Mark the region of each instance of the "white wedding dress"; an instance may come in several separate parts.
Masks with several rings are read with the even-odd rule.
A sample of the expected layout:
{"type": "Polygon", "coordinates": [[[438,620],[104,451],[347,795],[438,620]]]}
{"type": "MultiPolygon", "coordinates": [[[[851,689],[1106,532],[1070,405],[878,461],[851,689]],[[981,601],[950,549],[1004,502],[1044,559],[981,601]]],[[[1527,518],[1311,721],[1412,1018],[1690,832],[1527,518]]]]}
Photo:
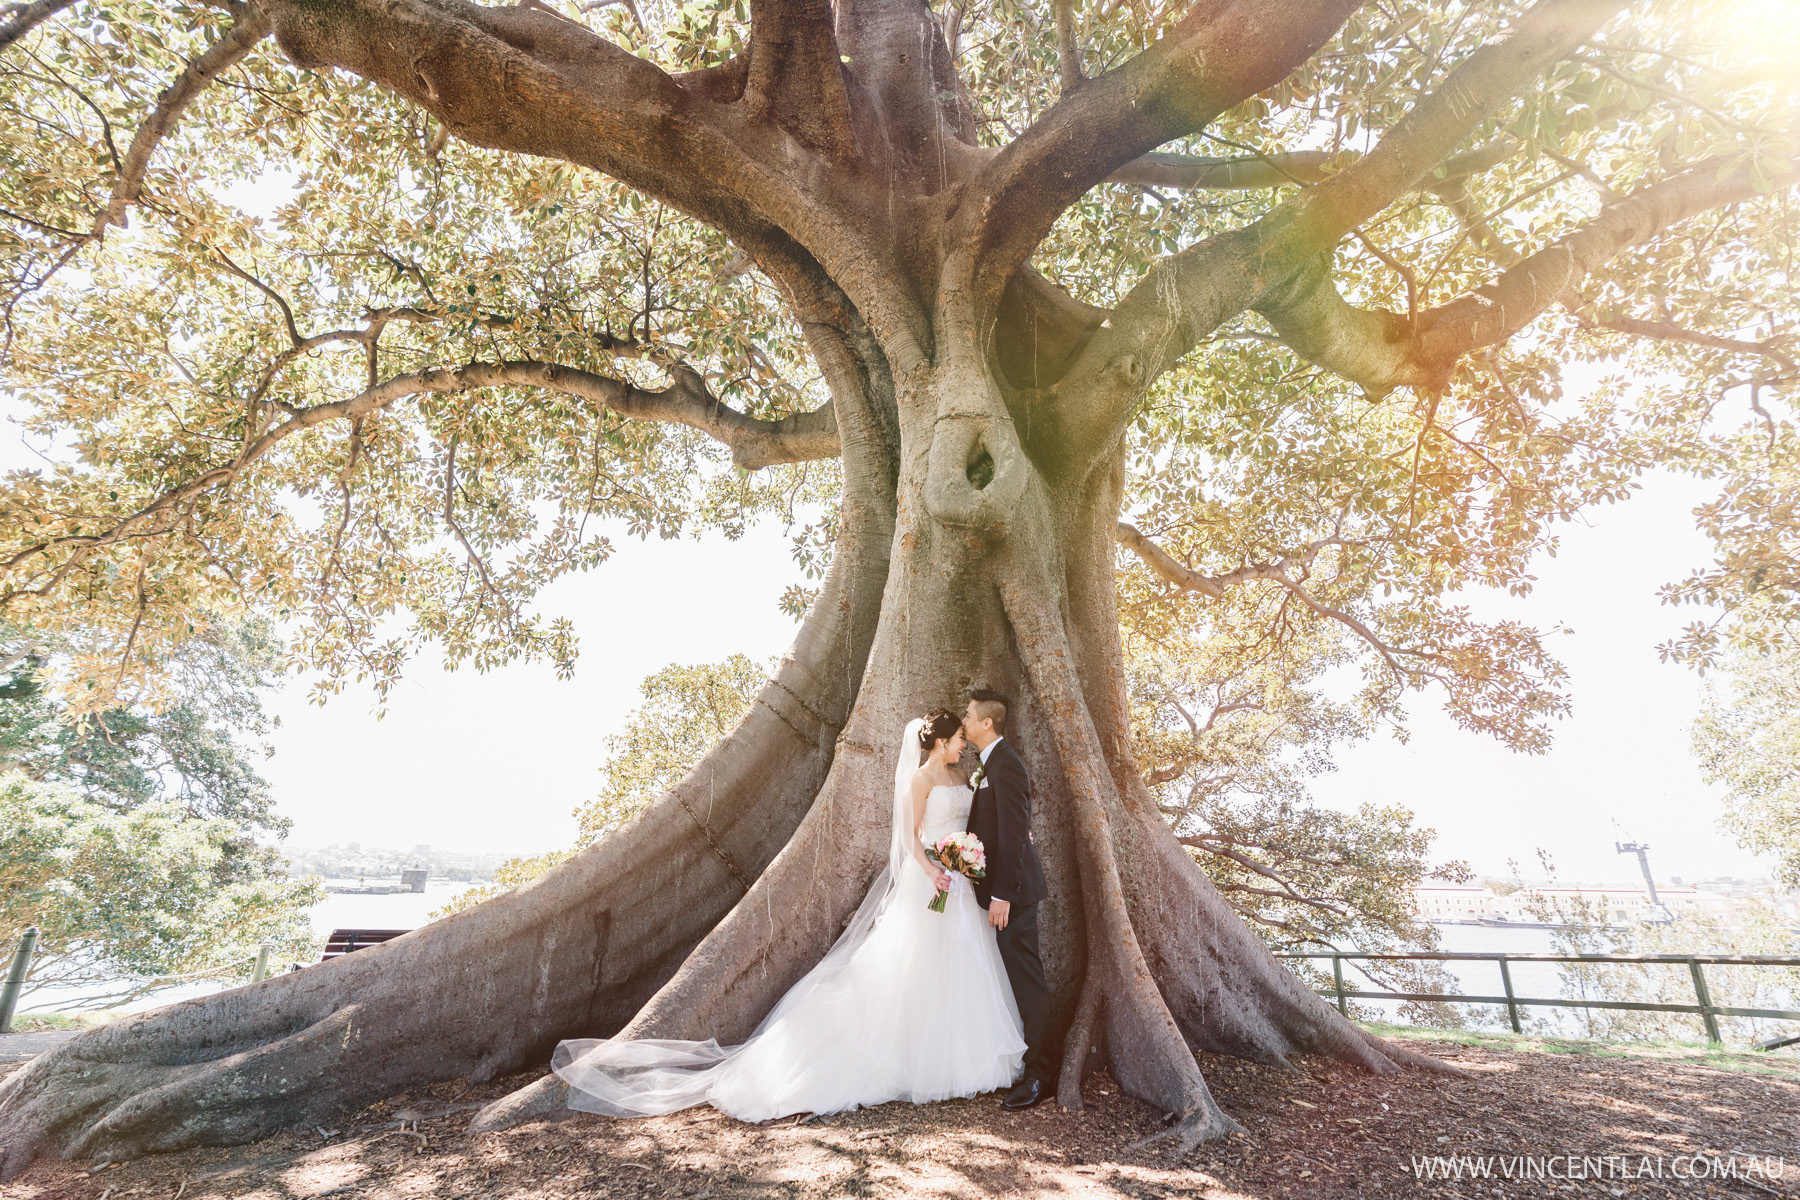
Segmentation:
{"type": "MultiPolygon", "coordinates": [[[[919,1103],[969,1096],[1013,1084],[1025,1052],[1021,1021],[993,934],[966,878],[955,874],[944,913],[928,910],[934,887],[902,842],[910,825],[910,769],[906,746],[917,747],[918,721],[907,728],[897,772],[890,861],[845,931],[820,963],[790,989],[744,1043],[724,1048],[716,1042],[587,1040],[564,1041],[553,1056],[553,1071],[570,1085],[569,1107],[618,1117],[656,1115],[705,1103],[742,1120],[757,1121],[803,1112],[826,1114],[897,1099],[919,1103]]],[[[948,832],[965,831],[972,795],[968,786],[937,786],[929,792],[918,836],[928,846],[948,832]]]]}

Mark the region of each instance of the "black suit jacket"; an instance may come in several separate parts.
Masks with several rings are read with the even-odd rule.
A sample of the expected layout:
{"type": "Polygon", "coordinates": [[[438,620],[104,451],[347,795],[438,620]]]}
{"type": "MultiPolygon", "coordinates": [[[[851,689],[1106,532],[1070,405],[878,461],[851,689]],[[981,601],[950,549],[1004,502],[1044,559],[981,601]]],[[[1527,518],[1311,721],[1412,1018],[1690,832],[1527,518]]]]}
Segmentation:
{"type": "Polygon", "coordinates": [[[986,850],[987,877],[971,880],[978,902],[986,909],[991,897],[1007,901],[1016,907],[1035,903],[1048,895],[1043,872],[1030,835],[1032,796],[1029,776],[1023,760],[1004,737],[990,752],[983,777],[973,797],[967,830],[977,836],[986,850]]]}

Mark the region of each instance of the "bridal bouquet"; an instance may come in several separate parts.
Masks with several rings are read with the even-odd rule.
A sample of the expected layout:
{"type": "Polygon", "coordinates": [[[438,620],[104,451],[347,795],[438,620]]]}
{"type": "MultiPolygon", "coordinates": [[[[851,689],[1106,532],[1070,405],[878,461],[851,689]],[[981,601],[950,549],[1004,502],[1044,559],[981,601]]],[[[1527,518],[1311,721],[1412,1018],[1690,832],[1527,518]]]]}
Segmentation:
{"type": "MultiPolygon", "coordinates": [[[[961,874],[970,878],[980,878],[986,876],[985,850],[979,838],[969,832],[953,832],[944,836],[926,850],[927,856],[947,871],[961,874]]],[[[927,907],[934,912],[943,913],[946,909],[948,890],[939,890],[929,902],[927,907]]]]}

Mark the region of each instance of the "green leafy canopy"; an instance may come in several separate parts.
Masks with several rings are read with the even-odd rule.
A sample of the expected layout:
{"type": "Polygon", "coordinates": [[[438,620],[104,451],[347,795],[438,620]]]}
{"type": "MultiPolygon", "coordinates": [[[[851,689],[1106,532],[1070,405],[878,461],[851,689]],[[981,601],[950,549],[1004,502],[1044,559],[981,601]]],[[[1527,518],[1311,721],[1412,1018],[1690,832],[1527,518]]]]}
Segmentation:
{"type": "MultiPolygon", "coordinates": [[[[547,581],[604,563],[615,532],[664,537],[776,515],[804,528],[797,550],[814,576],[830,548],[831,462],[742,469],[706,434],[523,382],[419,391],[353,411],[348,402],[398,378],[520,360],[600,373],[648,390],[693,377],[730,413],[771,419],[818,410],[828,397],[781,294],[722,234],[615,181],[567,164],[466,146],[414,106],[345,73],[297,69],[268,44],[228,66],[155,145],[140,193],[119,201],[130,139],[170,80],[228,36],[233,12],[208,5],[76,4],[0,57],[0,383],[48,462],[0,481],[0,558],[10,619],[81,642],[57,684],[76,710],[103,710],[126,680],[161,686],[157,665],[197,632],[253,611],[290,623],[293,661],[314,670],[324,692],[358,677],[385,689],[423,644],[479,668],[536,655],[571,670],[577,650],[573,624],[532,604],[547,581]],[[304,429],[234,467],[270,428],[297,420],[304,429]]],[[[1758,193],[1634,242],[1516,338],[1463,359],[1441,386],[1367,390],[1299,355],[1262,315],[1233,317],[1158,381],[1128,433],[1126,497],[1133,521],[1185,567],[1208,578],[1285,561],[1287,577],[1232,582],[1229,602],[1173,590],[1134,558],[1121,563],[1125,619],[1135,635],[1166,646],[1181,628],[1222,665],[1182,676],[1188,688],[1233,678],[1265,648],[1303,674],[1328,661],[1361,664],[1364,686],[1342,721],[1394,717],[1406,689],[1440,685],[1457,721],[1535,751],[1567,704],[1561,671],[1533,628],[1479,619],[1456,597],[1470,587],[1528,592],[1533,556],[1556,552],[1556,523],[1627,496],[1656,463],[1718,479],[1722,498],[1702,516],[1719,558],[1669,586],[1668,600],[1731,607],[1754,595],[1790,617],[1795,598],[1792,248],[1797,22],[1790,4],[1641,3],[1496,111],[1458,158],[1364,224],[1328,258],[1333,284],[1348,301],[1408,320],[1482,287],[1627,195],[1700,164],[1722,178],[1747,168],[1758,193]]],[[[1063,213],[1032,264],[1087,304],[1113,305],[1163,257],[1244,225],[1365,156],[1453,66],[1515,23],[1520,5],[1389,2],[1364,6],[1301,70],[1167,150],[1268,162],[1313,155],[1289,186],[1221,192],[1142,182],[1096,186],[1063,213]]],[[[1007,143],[1057,102],[1057,31],[1041,11],[1001,0],[939,12],[987,147],[1007,143]]],[[[745,44],[746,11],[707,1],[558,10],[673,72],[722,64],[745,44]]],[[[1076,6],[1076,32],[1090,77],[1153,44],[1168,14],[1137,3],[1076,6]]],[[[1704,664],[1730,632],[1701,622],[1670,643],[1669,654],[1704,664]]]]}

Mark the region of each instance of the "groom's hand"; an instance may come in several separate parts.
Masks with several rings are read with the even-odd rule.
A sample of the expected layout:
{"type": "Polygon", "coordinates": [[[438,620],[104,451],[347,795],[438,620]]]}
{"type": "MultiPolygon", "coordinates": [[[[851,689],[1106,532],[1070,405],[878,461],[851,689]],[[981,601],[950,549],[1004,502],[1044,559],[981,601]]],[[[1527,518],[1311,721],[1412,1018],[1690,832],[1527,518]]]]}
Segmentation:
{"type": "Polygon", "coordinates": [[[1010,902],[1001,900],[991,900],[988,909],[989,924],[998,931],[1003,931],[1008,923],[1010,911],[1010,902]]]}

